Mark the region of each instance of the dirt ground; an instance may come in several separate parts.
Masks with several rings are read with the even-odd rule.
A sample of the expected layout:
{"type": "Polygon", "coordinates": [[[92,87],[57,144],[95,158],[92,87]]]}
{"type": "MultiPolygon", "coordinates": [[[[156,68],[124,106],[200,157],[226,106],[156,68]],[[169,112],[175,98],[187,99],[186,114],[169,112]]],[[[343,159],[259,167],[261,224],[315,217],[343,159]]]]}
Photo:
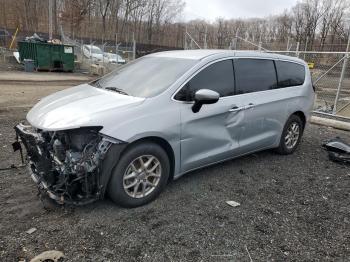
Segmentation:
{"type": "MultiPolygon", "coordinates": [[[[37,190],[25,169],[21,168],[0,171],[0,261],[15,261],[32,258],[44,251],[55,249],[64,252],[67,261],[349,261],[350,255],[350,167],[330,162],[320,146],[324,140],[338,136],[350,141],[350,133],[313,125],[309,125],[299,149],[292,155],[281,156],[269,151],[258,153],[190,173],[170,184],[157,200],[148,205],[134,209],[120,208],[107,199],[82,207],[60,207],[45,209],[37,195],[37,190]],[[230,207],[226,203],[229,199],[241,203],[239,207],[230,207]],[[33,227],[37,229],[32,235],[25,232],[33,227]]],[[[0,169],[20,163],[18,155],[12,153],[11,144],[14,138],[13,126],[24,117],[29,107],[43,96],[77,83],[68,81],[46,82],[21,82],[0,80],[0,169]]]]}

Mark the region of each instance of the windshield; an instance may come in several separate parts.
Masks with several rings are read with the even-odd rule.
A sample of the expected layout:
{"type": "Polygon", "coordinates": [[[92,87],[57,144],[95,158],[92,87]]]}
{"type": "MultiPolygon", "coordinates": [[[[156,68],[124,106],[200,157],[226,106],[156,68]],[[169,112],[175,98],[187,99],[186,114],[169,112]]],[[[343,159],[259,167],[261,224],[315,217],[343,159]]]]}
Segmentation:
{"type": "Polygon", "coordinates": [[[119,90],[126,94],[133,96],[146,98],[155,96],[161,93],[165,90],[187,71],[197,63],[197,60],[160,57],[145,57],[136,60],[116,70],[94,82],[93,85],[100,88],[119,90]]]}
{"type": "Polygon", "coordinates": [[[98,48],[92,48],[92,53],[97,54],[102,54],[102,51],[98,48]]]}
{"type": "Polygon", "coordinates": [[[113,53],[105,53],[105,56],[111,59],[116,59],[121,60],[122,58],[122,57],[113,53]]]}

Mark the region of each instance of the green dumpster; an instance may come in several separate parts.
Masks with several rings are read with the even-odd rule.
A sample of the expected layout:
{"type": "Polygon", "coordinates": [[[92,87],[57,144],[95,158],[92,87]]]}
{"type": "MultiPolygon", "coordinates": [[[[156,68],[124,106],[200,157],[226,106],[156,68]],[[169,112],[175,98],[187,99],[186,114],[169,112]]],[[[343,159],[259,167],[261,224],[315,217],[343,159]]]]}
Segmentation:
{"type": "Polygon", "coordinates": [[[74,50],[73,46],[67,45],[60,45],[47,43],[19,41],[18,44],[20,59],[22,62],[26,59],[30,59],[34,60],[34,65],[37,70],[60,71],[72,72],[74,69],[74,50]]]}

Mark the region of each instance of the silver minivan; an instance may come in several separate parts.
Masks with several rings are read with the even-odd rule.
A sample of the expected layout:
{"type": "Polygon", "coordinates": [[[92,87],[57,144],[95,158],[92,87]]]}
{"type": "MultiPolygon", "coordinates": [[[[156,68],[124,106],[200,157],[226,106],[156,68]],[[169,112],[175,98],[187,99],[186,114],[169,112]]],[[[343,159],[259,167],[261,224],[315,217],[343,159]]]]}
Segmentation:
{"type": "Polygon", "coordinates": [[[300,59],[268,53],[220,50],[193,50],[155,53],[136,60],[95,81],[58,92],[43,99],[28,112],[26,122],[15,127],[18,138],[16,149],[22,142],[26,149],[31,175],[41,192],[60,203],[85,204],[103,198],[107,193],[116,204],[128,207],[136,207],[149,202],[156,198],[170,180],[175,179],[190,171],[261,150],[274,149],[281,154],[291,154],[296,150],[313,107],[314,93],[308,65],[300,59]]]}

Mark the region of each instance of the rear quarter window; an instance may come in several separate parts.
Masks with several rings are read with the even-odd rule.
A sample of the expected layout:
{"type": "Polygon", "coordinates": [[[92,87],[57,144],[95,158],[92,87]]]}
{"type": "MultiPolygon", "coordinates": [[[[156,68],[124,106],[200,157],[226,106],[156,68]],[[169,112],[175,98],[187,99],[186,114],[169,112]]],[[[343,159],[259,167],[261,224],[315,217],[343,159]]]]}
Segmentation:
{"type": "Polygon", "coordinates": [[[299,86],[304,84],[305,78],[305,67],[302,65],[291,62],[279,61],[275,61],[276,65],[278,80],[278,87],[281,88],[289,87],[294,86],[299,86]]]}

